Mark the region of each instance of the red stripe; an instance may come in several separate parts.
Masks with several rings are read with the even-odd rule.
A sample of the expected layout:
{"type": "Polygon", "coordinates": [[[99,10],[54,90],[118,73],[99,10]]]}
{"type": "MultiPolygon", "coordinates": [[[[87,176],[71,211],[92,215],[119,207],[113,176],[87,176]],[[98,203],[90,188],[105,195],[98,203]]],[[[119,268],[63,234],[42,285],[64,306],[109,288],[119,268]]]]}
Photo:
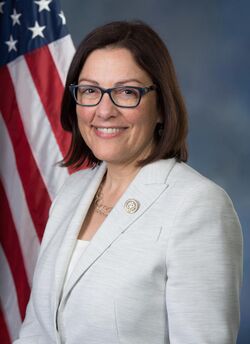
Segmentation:
{"type": "Polygon", "coordinates": [[[24,319],[25,315],[26,308],[29,298],[30,292],[30,288],[28,282],[26,271],[20,246],[14,223],[12,217],[7,198],[5,194],[3,186],[0,181],[0,205],[1,203],[0,212],[0,228],[2,229],[0,232],[0,241],[2,244],[3,249],[11,271],[15,286],[17,294],[19,308],[22,320],[24,319]]]}
{"type": "Polygon", "coordinates": [[[0,343],[3,344],[11,344],[11,340],[9,334],[6,324],[1,307],[1,303],[0,306],[0,343]]]}
{"type": "Polygon", "coordinates": [[[50,123],[58,144],[61,150],[63,156],[65,156],[68,150],[70,143],[71,139],[71,135],[67,132],[63,131],[60,122],[60,115],[61,101],[64,87],[63,86],[55,64],[50,52],[48,46],[44,46],[40,48],[35,50],[30,53],[26,54],[25,57],[38,92],[42,103],[50,123]]]}
{"type": "Polygon", "coordinates": [[[23,186],[29,210],[39,238],[41,240],[48,216],[48,213],[51,202],[50,198],[34,158],[25,134],[21,118],[16,101],[15,94],[10,75],[8,70],[5,66],[0,69],[0,84],[5,86],[1,88],[0,97],[0,109],[3,115],[3,118],[6,124],[12,143],[14,149],[17,167],[23,186]]]}

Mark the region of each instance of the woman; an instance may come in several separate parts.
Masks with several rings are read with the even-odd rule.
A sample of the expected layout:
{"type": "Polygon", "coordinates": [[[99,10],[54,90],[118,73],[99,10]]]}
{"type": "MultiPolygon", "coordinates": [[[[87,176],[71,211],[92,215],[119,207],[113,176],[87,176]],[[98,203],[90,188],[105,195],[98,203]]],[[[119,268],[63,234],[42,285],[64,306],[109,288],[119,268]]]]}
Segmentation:
{"type": "Polygon", "coordinates": [[[123,344],[203,343],[228,344],[235,343],[239,324],[239,293],[241,280],[242,242],[240,225],[230,199],[222,189],[186,165],[187,155],[186,143],[187,127],[187,115],[169,54],[163,42],[151,28],[140,22],[114,22],[95,29],[85,38],[77,50],[69,71],[62,104],[61,120],[63,128],[72,133],[72,143],[68,154],[63,161],[63,166],[79,167],[87,163],[91,168],[77,172],[69,178],[52,205],[35,273],[32,292],[25,320],[17,343],[54,343],[123,344]]]}

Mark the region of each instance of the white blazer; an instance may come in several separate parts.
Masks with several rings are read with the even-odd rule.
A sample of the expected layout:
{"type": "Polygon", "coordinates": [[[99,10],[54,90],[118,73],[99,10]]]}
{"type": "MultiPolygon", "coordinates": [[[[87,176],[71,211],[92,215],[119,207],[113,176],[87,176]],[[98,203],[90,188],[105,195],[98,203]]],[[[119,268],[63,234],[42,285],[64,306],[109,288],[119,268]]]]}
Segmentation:
{"type": "Polygon", "coordinates": [[[173,159],[157,161],[142,168],[99,229],[80,258],[67,283],[63,285],[65,276],[81,225],[106,170],[105,163],[93,170],[80,171],[70,176],[53,203],[43,240],[34,276],[32,292],[26,315],[17,344],[50,344],[54,343],[81,344],[227,344],[235,344],[239,325],[239,297],[242,268],[242,237],[240,225],[231,201],[225,192],[218,186],[183,163],[178,163],[173,159]],[[138,201],[139,209],[133,213],[128,213],[124,204],[129,199],[138,201]]]}

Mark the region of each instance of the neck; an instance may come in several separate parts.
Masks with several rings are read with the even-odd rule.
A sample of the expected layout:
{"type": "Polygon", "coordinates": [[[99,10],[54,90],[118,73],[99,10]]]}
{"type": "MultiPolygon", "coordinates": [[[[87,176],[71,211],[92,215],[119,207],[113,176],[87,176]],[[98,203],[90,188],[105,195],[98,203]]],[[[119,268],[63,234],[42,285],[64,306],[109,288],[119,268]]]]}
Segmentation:
{"type": "Polygon", "coordinates": [[[126,189],[130,183],[134,178],[141,168],[137,165],[136,161],[142,160],[149,155],[151,151],[154,144],[153,142],[149,142],[147,146],[144,149],[143,153],[138,157],[132,161],[128,161],[127,163],[117,163],[107,162],[107,169],[106,178],[104,184],[103,183],[104,193],[105,191],[109,194],[117,193],[121,195],[126,189]]]}
{"type": "Polygon", "coordinates": [[[120,193],[122,194],[139,171],[140,167],[133,165],[116,165],[108,163],[107,166],[107,171],[104,186],[105,190],[110,194],[116,193],[120,193]]]}

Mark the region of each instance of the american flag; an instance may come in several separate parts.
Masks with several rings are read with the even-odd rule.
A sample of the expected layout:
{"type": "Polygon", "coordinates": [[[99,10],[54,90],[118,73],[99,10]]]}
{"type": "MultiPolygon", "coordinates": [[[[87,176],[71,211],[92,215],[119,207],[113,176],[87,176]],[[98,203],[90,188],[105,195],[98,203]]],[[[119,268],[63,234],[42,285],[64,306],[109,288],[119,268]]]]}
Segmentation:
{"type": "Polygon", "coordinates": [[[69,134],[63,132],[60,126],[60,104],[67,71],[74,52],[74,47],[70,36],[67,31],[65,17],[58,1],[54,0],[8,0],[0,2],[0,148],[1,152],[0,171],[0,323],[0,344],[7,344],[17,338],[21,323],[24,318],[31,287],[33,273],[51,202],[69,174],[68,170],[55,166],[56,162],[60,161],[67,150],[70,140],[69,134]]]}

